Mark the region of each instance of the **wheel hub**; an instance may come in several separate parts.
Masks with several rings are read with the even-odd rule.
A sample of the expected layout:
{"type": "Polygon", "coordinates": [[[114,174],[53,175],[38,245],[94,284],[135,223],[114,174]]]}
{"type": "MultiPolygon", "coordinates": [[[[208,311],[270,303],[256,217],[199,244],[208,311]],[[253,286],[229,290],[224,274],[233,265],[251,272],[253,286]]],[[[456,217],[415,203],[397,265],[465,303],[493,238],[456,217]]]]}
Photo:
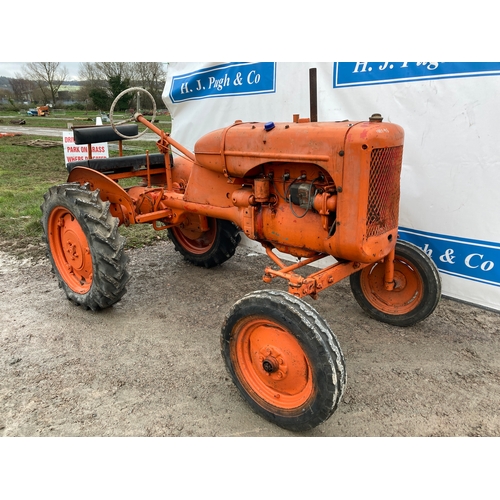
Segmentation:
{"type": "Polygon", "coordinates": [[[260,350],[259,359],[262,364],[262,368],[265,374],[275,380],[282,380],[288,375],[288,368],[281,352],[278,348],[271,346],[266,346],[260,350]]]}
{"type": "Polygon", "coordinates": [[[48,220],[48,237],[51,250],[55,264],[62,278],[67,285],[73,292],[81,294],[87,293],[90,289],[93,277],[92,270],[92,259],[88,242],[85,234],[77,219],[64,207],[56,207],[52,212],[48,220]]]}
{"type": "Polygon", "coordinates": [[[407,283],[406,276],[405,278],[404,274],[399,271],[395,271],[394,276],[394,290],[396,291],[401,290],[405,288],[407,283]]]}
{"type": "Polygon", "coordinates": [[[80,269],[83,263],[83,253],[81,244],[74,232],[69,230],[62,235],[61,239],[63,240],[62,244],[66,251],[67,257],[67,261],[71,263],[75,268],[80,269]]]}
{"type": "Polygon", "coordinates": [[[378,263],[369,268],[362,269],[360,280],[360,291],[368,303],[375,310],[385,315],[400,316],[411,312],[420,304],[423,294],[423,280],[420,274],[412,263],[403,256],[396,255],[394,262],[394,276],[393,280],[394,286],[392,290],[387,290],[385,286],[384,277],[385,267],[378,263]]]}
{"type": "Polygon", "coordinates": [[[265,358],[262,364],[264,370],[268,373],[273,373],[277,371],[279,367],[279,363],[277,359],[271,356],[267,356],[269,357],[265,358]]]}

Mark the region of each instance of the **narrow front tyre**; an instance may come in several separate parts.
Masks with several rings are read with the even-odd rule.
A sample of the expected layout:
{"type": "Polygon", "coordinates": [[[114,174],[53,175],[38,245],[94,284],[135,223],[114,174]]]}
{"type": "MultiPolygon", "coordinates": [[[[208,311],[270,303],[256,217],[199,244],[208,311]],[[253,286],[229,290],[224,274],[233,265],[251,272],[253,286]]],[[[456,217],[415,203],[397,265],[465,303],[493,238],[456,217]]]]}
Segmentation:
{"type": "Polygon", "coordinates": [[[396,243],[394,266],[394,288],[388,291],[385,287],[385,265],[382,261],[375,263],[350,276],[350,286],[355,299],[364,311],[370,316],[376,320],[396,326],[404,327],[413,325],[425,319],[434,311],[438,304],[441,296],[441,280],[437,269],[434,263],[426,253],[411,243],[400,240],[396,243]]]}
{"type": "Polygon", "coordinates": [[[303,431],[311,429],[326,421],[336,409],[342,396],[346,380],[346,375],[344,358],[335,336],[326,323],[308,303],[285,292],[265,290],[250,293],[234,305],[227,316],[221,332],[221,350],[230,376],[243,397],[257,414],[280,427],[293,431],[303,431]]]}

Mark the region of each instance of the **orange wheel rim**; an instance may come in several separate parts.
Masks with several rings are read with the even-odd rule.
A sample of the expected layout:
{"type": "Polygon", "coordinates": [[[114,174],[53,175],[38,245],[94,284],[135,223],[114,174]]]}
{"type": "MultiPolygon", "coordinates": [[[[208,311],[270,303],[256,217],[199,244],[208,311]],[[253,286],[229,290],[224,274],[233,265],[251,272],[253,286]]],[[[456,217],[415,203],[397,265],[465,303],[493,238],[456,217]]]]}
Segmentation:
{"type": "Polygon", "coordinates": [[[255,318],[243,322],[239,327],[231,345],[231,358],[238,377],[248,393],[258,400],[262,400],[269,405],[286,410],[294,409],[306,403],[313,393],[313,382],[311,365],[306,354],[295,337],[278,323],[262,318],[255,318]]]}
{"type": "Polygon", "coordinates": [[[421,275],[410,262],[401,257],[396,255],[394,263],[394,279],[395,285],[392,291],[386,290],[384,285],[385,277],[385,267],[383,263],[377,263],[370,267],[363,269],[361,273],[361,287],[366,298],[371,304],[380,311],[387,314],[405,314],[415,309],[421,302],[423,295],[423,281],[421,275]]]}
{"type": "Polygon", "coordinates": [[[48,220],[48,239],[52,255],[56,266],[63,280],[75,293],[84,294],[88,292],[92,284],[92,260],[88,241],[80,225],[72,213],[64,207],[57,207],[51,213],[48,220]]]}
{"type": "Polygon", "coordinates": [[[182,226],[173,227],[172,230],[176,238],[183,248],[190,252],[190,253],[200,255],[205,253],[214,244],[216,237],[216,226],[213,222],[209,220],[210,227],[208,231],[202,231],[199,227],[192,224],[191,225],[189,220],[182,226]]]}

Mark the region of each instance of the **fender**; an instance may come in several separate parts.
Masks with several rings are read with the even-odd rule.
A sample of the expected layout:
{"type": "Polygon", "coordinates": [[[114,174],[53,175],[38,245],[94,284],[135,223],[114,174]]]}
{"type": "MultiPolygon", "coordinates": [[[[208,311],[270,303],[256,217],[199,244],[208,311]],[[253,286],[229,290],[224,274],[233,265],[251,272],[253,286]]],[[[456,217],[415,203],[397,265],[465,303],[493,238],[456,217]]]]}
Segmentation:
{"type": "Polygon", "coordinates": [[[99,195],[102,201],[110,201],[110,213],[119,219],[121,224],[129,225],[135,223],[135,210],[133,200],[123,188],[116,182],[100,172],[84,167],[75,167],[68,176],[68,182],[77,182],[82,185],[86,183],[90,184],[92,190],[99,190],[99,195]]]}

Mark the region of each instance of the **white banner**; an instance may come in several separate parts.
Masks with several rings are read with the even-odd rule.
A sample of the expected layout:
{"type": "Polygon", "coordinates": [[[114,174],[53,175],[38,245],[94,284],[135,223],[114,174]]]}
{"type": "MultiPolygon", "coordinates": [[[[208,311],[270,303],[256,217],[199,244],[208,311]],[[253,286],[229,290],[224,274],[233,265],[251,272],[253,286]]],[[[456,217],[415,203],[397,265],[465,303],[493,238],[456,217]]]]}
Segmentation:
{"type": "Polygon", "coordinates": [[[386,121],[399,124],[405,129],[405,144],[401,184],[400,237],[416,244],[429,254],[440,270],[445,295],[500,311],[500,198],[497,193],[500,183],[500,142],[498,138],[498,92],[500,81],[500,63],[389,63],[385,62],[365,63],[266,63],[169,63],[163,98],[172,116],[172,137],[192,150],[196,141],[207,132],[230,125],[236,120],[265,122],[272,121],[291,121],[294,114],[310,117],[309,68],[317,68],[318,121],[366,120],[374,113],[380,113],[386,121]]]}

